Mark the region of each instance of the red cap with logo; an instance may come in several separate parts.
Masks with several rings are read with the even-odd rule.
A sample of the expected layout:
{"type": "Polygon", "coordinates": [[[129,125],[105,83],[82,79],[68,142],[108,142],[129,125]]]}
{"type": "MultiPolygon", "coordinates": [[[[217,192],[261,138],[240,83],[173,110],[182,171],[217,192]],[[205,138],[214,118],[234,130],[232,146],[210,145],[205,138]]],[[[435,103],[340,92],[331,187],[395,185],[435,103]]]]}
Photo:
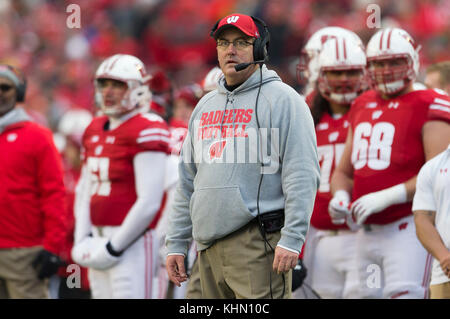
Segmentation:
{"type": "Polygon", "coordinates": [[[220,20],[218,24],[216,29],[211,32],[211,35],[215,38],[217,38],[218,34],[224,30],[234,26],[247,35],[251,37],[258,38],[260,37],[258,29],[255,23],[251,17],[247,15],[239,14],[235,13],[227,16],[220,20]]]}

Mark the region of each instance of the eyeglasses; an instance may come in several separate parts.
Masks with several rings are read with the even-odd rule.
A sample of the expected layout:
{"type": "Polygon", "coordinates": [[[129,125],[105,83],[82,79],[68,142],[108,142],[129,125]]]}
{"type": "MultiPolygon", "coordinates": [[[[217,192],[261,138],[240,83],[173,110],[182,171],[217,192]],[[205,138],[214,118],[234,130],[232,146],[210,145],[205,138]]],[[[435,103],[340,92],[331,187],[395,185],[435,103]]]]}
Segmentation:
{"type": "Polygon", "coordinates": [[[221,39],[219,40],[217,40],[217,47],[222,49],[226,49],[232,43],[235,48],[239,50],[242,50],[253,44],[254,43],[241,39],[237,39],[231,42],[227,40],[221,39]]]}
{"type": "Polygon", "coordinates": [[[0,91],[5,92],[6,92],[13,88],[13,86],[6,84],[0,84],[0,91]]]}

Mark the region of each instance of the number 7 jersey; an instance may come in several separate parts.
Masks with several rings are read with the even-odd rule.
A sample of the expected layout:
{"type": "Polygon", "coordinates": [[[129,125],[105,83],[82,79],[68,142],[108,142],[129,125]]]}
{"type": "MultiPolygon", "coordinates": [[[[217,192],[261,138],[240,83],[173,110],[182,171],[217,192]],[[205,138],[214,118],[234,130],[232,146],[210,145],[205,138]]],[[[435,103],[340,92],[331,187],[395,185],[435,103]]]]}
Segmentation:
{"type": "MultiPolygon", "coordinates": [[[[84,158],[84,165],[88,169],[91,183],[90,213],[92,224],[96,226],[116,226],[121,225],[128,212],[137,199],[133,161],[134,157],[139,153],[148,151],[169,153],[170,134],[167,125],[162,118],[154,114],[137,114],[128,119],[115,129],[111,130],[104,129],[109,125],[108,117],[104,116],[95,118],[87,128],[83,136],[84,158]]],[[[153,228],[158,218],[158,214],[149,227],[153,228]]],[[[159,169],[165,170],[165,166],[159,169]]]]}
{"type": "MultiPolygon", "coordinates": [[[[387,100],[382,99],[375,91],[371,90],[364,93],[353,102],[349,115],[349,121],[352,129],[353,137],[351,160],[353,167],[353,184],[352,202],[364,195],[384,189],[406,181],[418,174],[425,161],[425,157],[422,139],[422,127],[428,120],[436,120],[449,121],[448,111],[444,111],[450,107],[450,101],[448,96],[439,94],[433,90],[425,90],[415,91],[387,100]]],[[[380,213],[371,215],[366,221],[367,224],[387,224],[411,214],[411,203],[392,205],[380,213]]]]}

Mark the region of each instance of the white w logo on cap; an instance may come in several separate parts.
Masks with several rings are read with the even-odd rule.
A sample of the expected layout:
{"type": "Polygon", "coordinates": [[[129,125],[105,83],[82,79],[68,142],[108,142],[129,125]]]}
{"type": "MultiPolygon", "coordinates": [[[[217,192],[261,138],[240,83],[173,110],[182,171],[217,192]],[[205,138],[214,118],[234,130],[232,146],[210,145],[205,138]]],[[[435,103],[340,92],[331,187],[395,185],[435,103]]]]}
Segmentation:
{"type": "Polygon", "coordinates": [[[239,16],[232,16],[228,18],[227,21],[228,24],[232,23],[236,23],[239,18],[239,16]]]}

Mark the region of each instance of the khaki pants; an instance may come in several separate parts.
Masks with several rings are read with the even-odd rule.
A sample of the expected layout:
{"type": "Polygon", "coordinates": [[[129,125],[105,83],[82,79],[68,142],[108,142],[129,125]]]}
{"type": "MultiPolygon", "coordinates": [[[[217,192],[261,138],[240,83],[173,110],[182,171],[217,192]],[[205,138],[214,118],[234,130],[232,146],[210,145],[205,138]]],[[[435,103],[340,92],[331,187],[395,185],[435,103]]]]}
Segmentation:
{"type": "Polygon", "coordinates": [[[49,298],[48,293],[48,280],[42,280],[38,279],[36,270],[32,267],[32,263],[41,249],[43,247],[32,247],[28,248],[0,249],[0,299],[7,299],[11,298],[16,299],[45,299],[49,298]]]}
{"type": "Polygon", "coordinates": [[[430,299],[450,299],[450,282],[448,282],[444,283],[435,285],[430,285],[430,299]]]}
{"type": "Polygon", "coordinates": [[[195,260],[192,268],[191,273],[187,286],[186,298],[189,299],[200,299],[202,298],[201,289],[200,278],[198,257],[197,259],[195,260]]]}
{"type": "MultiPolygon", "coordinates": [[[[199,252],[198,260],[201,286],[203,298],[240,299],[271,299],[271,290],[274,299],[291,298],[292,276],[292,270],[284,274],[278,274],[272,271],[274,252],[266,243],[267,253],[265,248],[265,244],[257,223],[253,221],[247,225],[227,236],[217,241],[209,248],[199,252]]],[[[265,236],[274,250],[280,238],[280,231],[265,236]]]]}

